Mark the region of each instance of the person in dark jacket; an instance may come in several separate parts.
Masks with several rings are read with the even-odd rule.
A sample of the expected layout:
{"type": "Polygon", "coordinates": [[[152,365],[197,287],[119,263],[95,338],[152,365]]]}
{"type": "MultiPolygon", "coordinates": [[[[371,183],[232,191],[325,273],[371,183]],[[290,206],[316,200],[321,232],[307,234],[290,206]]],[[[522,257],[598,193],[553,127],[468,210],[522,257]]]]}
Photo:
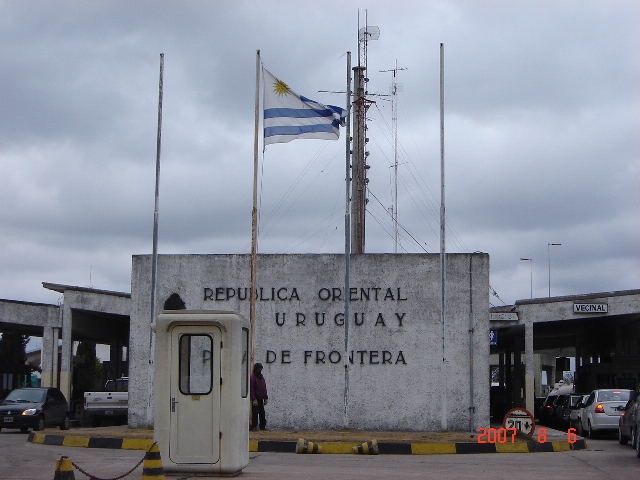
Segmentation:
{"type": "Polygon", "coordinates": [[[252,404],[252,415],[251,430],[255,429],[259,426],[260,430],[264,430],[266,427],[266,418],[264,406],[268,403],[268,397],[266,383],[265,379],[262,374],[263,367],[261,363],[256,363],[253,368],[253,372],[250,378],[250,397],[252,404]]]}

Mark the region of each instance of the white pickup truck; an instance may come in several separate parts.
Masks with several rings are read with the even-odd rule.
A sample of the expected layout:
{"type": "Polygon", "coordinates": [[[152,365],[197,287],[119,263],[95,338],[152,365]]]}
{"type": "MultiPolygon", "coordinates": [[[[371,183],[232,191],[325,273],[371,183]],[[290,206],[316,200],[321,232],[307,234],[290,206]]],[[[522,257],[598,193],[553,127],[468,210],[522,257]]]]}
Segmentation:
{"type": "Polygon", "coordinates": [[[87,392],[84,393],[84,409],[85,417],[90,421],[93,426],[99,426],[102,420],[106,418],[115,418],[118,420],[126,422],[128,411],[128,376],[113,380],[108,380],[105,384],[105,391],[87,392]]]}

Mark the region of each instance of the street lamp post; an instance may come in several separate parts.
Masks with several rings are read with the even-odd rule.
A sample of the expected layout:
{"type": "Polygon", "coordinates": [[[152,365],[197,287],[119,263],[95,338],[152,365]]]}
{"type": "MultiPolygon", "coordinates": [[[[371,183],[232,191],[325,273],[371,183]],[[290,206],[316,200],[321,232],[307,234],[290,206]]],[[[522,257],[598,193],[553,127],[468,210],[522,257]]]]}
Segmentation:
{"type": "Polygon", "coordinates": [[[525,261],[529,261],[530,263],[530,296],[531,300],[533,298],[532,293],[532,259],[530,258],[520,258],[520,260],[525,261]]]}
{"type": "Polygon", "coordinates": [[[550,246],[560,246],[563,244],[557,243],[548,243],[548,280],[549,278],[548,285],[548,295],[550,298],[551,294],[551,277],[550,256],[550,246]]]}

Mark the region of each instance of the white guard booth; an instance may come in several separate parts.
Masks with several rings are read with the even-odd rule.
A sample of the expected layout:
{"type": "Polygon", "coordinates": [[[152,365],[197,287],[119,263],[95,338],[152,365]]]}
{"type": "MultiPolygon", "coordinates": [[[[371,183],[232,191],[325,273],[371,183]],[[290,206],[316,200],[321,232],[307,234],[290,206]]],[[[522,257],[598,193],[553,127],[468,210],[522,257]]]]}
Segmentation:
{"type": "Polygon", "coordinates": [[[218,475],[235,475],[249,464],[249,413],[250,409],[249,386],[249,322],[234,312],[177,310],[164,312],[158,316],[153,327],[156,334],[154,396],[154,439],[159,445],[164,470],[168,472],[188,472],[218,475]]]}

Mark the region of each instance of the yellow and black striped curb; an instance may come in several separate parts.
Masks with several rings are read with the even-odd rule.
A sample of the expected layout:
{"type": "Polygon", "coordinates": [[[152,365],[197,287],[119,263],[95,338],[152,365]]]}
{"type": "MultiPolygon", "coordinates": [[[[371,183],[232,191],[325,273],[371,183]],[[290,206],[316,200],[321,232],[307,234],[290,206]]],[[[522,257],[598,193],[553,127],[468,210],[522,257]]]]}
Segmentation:
{"type": "Polygon", "coordinates": [[[43,434],[35,432],[29,432],[28,442],[39,444],[70,447],[101,448],[108,449],[143,450],[148,451],[154,443],[154,439],[126,438],[96,437],[90,437],[52,434],[43,434]]]}
{"type": "MultiPolygon", "coordinates": [[[[377,442],[379,454],[407,455],[452,454],[506,453],[526,453],[549,452],[559,452],[586,449],[586,443],[584,439],[579,439],[572,444],[566,441],[558,441],[541,443],[533,441],[518,443],[493,444],[463,443],[411,443],[377,442]]],[[[249,442],[249,452],[296,453],[297,441],[275,441],[262,440],[249,442]]],[[[352,454],[353,447],[357,447],[361,443],[339,442],[317,442],[322,449],[322,454],[352,454]]]]}
{"type": "MultiPolygon", "coordinates": [[[[378,442],[379,454],[405,455],[456,454],[558,452],[586,449],[586,441],[580,437],[576,442],[572,444],[566,441],[558,441],[541,443],[534,441],[515,443],[480,444],[467,442],[457,443],[412,443],[378,442]]],[[[137,450],[143,450],[148,451],[154,443],[153,439],[120,438],[108,437],[91,437],[49,434],[30,432],[27,441],[38,444],[73,447],[137,450]]],[[[262,440],[249,442],[249,452],[296,453],[297,441],[279,441],[262,440]]],[[[323,454],[352,454],[353,448],[362,444],[357,442],[314,442],[321,446],[323,454]]]]}

